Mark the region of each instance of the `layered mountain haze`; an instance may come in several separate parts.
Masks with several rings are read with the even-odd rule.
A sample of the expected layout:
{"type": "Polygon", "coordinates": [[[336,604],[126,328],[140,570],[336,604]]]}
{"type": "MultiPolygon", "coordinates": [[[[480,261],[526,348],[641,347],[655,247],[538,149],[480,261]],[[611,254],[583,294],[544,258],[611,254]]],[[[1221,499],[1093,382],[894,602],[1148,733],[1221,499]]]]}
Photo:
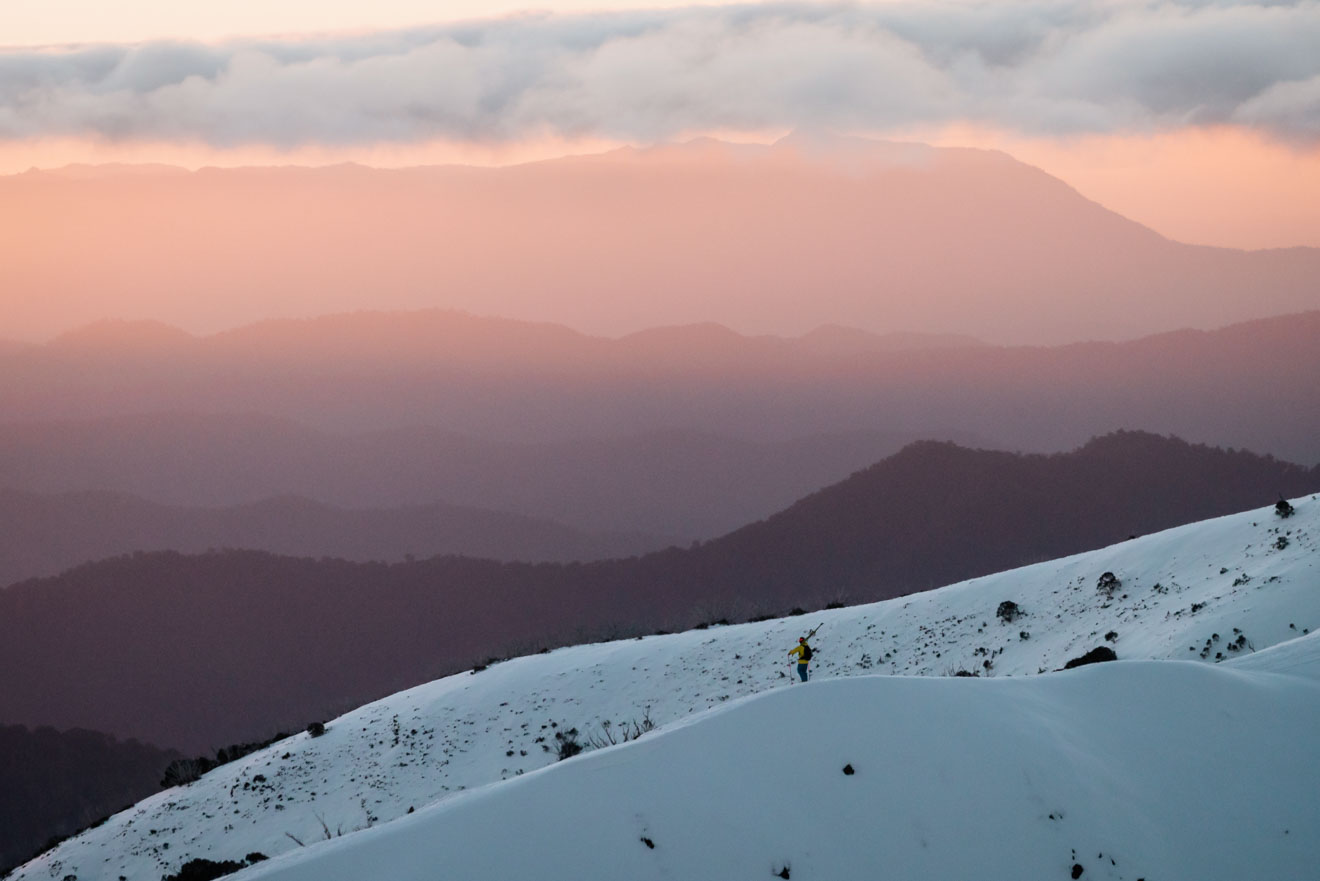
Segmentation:
{"type": "MultiPolygon", "coordinates": [[[[350,434],[425,425],[494,441],[572,442],[676,431],[768,442],[860,431],[881,432],[897,438],[955,439],[1033,451],[1065,450],[1116,428],[1143,429],[1310,462],[1320,455],[1320,311],[1250,322],[1210,331],[1183,330],[1123,343],[1081,343],[1050,348],[946,345],[946,337],[885,337],[829,329],[802,337],[745,336],[713,324],[658,328],[617,339],[587,336],[565,327],[428,310],[416,313],[362,313],[263,323],[197,339],[164,326],[128,323],[98,325],[6,359],[0,372],[0,412],[10,424],[162,412],[266,414],[350,434]]],[[[410,500],[506,508],[503,502],[442,495],[410,500]]],[[[262,494],[285,491],[340,501],[279,483],[262,494]]],[[[685,530],[632,523],[628,528],[672,534],[685,530]]],[[[119,485],[62,485],[66,489],[105,488],[142,491],[119,485]]],[[[19,488],[43,489],[20,479],[0,481],[19,488]]],[[[551,511],[517,511],[564,520],[551,511]]]]}
{"type": "Polygon", "coordinates": [[[0,591],[0,717],[23,723],[89,727],[191,751],[259,738],[486,659],[605,637],[643,634],[723,619],[738,620],[836,601],[870,602],[1057,556],[1085,551],[1160,529],[1245,508],[1262,500],[1320,490],[1320,472],[1246,453],[1223,451],[1131,432],[1102,438],[1073,453],[1048,456],[966,450],[950,444],[921,442],[764,520],[707,543],[621,560],[579,564],[517,564],[450,557],[390,565],[290,558],[251,551],[137,554],[81,566],[56,578],[28,581],[0,591]]]}
{"type": "Polygon", "coordinates": [[[1248,252],[1174,243],[1081,197],[1065,183],[1002,153],[836,138],[791,137],[771,146],[731,145],[709,140],[496,168],[446,166],[383,171],[363,167],[207,169],[188,174],[149,170],[89,175],[36,172],[0,178],[0,200],[16,218],[0,245],[8,282],[0,298],[14,333],[37,339],[105,316],[152,318],[205,333],[276,315],[303,317],[351,309],[444,307],[559,322],[590,332],[618,335],[652,326],[712,321],[755,333],[801,334],[820,324],[839,323],[871,330],[967,334],[995,343],[1054,344],[1089,339],[1121,339],[1188,326],[1202,328],[1320,307],[1320,249],[1248,252]]]}
{"type": "Polygon", "coordinates": [[[0,881],[592,881],[596,879],[1070,881],[1315,881],[1320,871],[1320,212],[1320,0],[1031,1],[597,0],[310,3],[18,0],[0,44],[0,881]]]}
{"type": "MultiPolygon", "coordinates": [[[[533,442],[503,442],[418,426],[347,435],[319,430],[274,416],[164,413],[83,421],[0,425],[0,485],[40,495],[61,495],[93,489],[137,496],[174,507],[231,507],[254,504],[275,494],[299,496],[340,507],[387,509],[443,505],[507,512],[594,533],[643,532],[664,543],[713,537],[774,513],[807,494],[891,454],[922,435],[875,431],[814,435],[781,442],[758,442],[687,431],[658,432],[615,438],[533,442]]],[[[452,549],[484,556],[525,560],[516,541],[496,543],[494,537],[452,549]]],[[[925,434],[985,446],[967,432],[945,432],[925,434]]],[[[225,546],[217,537],[202,547],[225,546]]]]}
{"type": "Polygon", "coordinates": [[[0,521],[8,525],[0,540],[0,587],[28,578],[53,575],[84,562],[141,551],[170,550],[197,553],[219,548],[245,548],[303,557],[393,561],[449,554],[508,560],[565,562],[631,556],[663,547],[670,542],[664,537],[616,533],[588,534],[553,522],[480,509],[437,504],[389,509],[344,509],[295,496],[283,496],[225,509],[157,505],[133,496],[101,491],[43,495],[0,489],[0,521]]]}

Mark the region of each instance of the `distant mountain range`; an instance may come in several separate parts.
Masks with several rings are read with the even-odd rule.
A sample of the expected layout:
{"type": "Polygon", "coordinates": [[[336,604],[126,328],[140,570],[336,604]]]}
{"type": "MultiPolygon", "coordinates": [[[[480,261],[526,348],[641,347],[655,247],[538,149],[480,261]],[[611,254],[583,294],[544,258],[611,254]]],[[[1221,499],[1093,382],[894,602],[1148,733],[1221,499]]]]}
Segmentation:
{"type": "Polygon", "coordinates": [[[1026,563],[1100,547],[1139,534],[1320,490],[1320,471],[1243,452],[1224,451],[1142,433],[1117,433],[1070,453],[1047,456],[969,450],[945,443],[921,442],[766,519],[694,548],[666,550],[631,560],[581,564],[509,564],[450,557],[392,565],[288,558],[257,552],[137,554],[80,567],[57,578],[31,581],[0,591],[0,718],[31,724],[83,725],[193,751],[300,725],[494,655],[766,613],[902,595],[1026,563]]]}
{"type": "Polygon", "coordinates": [[[6,281],[0,301],[9,334],[37,338],[104,315],[145,317],[208,331],[276,314],[298,317],[365,308],[412,309],[437,306],[565,323],[594,332],[620,334],[652,326],[711,321],[752,331],[797,334],[830,322],[874,330],[969,334],[997,343],[1056,344],[1085,339],[1125,339],[1186,326],[1204,328],[1320,307],[1320,248],[1248,252],[1175,243],[1082,197],[1064,182],[999,152],[846,139],[790,137],[772,146],[732,145],[710,140],[496,168],[446,167],[383,170],[360,167],[205,169],[192,173],[150,168],[31,173],[0,178],[0,205],[25,220],[0,242],[6,281]]]}
{"type": "MultiPolygon", "coordinates": [[[[316,430],[284,418],[259,415],[197,415],[165,413],[70,422],[0,424],[0,485],[31,494],[62,495],[93,490],[133,495],[175,507],[230,507],[251,505],[277,495],[293,495],[344,508],[394,509],[398,534],[378,533],[379,542],[353,539],[334,554],[354,558],[358,550],[376,559],[397,559],[402,551],[424,556],[444,550],[505,559],[583,559],[719,535],[780,510],[803,496],[897,451],[922,434],[872,431],[809,436],[783,442],[756,442],[689,431],[665,431],[613,438],[504,443],[420,426],[347,435],[316,430]],[[476,515],[466,527],[450,516],[444,529],[434,512],[447,506],[506,512],[547,522],[537,525],[508,516],[497,529],[492,514],[476,515]],[[558,530],[563,547],[545,543],[558,530]],[[571,536],[565,527],[597,536],[571,536]]],[[[65,531],[55,513],[58,503],[9,497],[13,516],[25,519],[23,504],[31,505],[30,527],[13,553],[67,561],[74,550],[226,547],[238,533],[222,524],[248,515],[150,514],[140,506],[123,505],[114,522],[92,522],[75,506],[66,506],[69,528],[90,528],[84,539],[65,531]],[[155,525],[164,516],[178,545],[99,543],[115,534],[153,541],[165,537],[155,525]]],[[[312,532],[311,513],[305,505],[297,520],[272,532],[287,548],[296,534],[315,544],[314,532],[329,528],[325,511],[316,517],[323,523],[312,532]]],[[[924,435],[978,444],[975,434],[949,432],[924,435]]],[[[336,516],[340,523],[363,518],[346,512],[336,516]]],[[[279,549],[269,542],[237,546],[279,549]]]]}
{"type": "MultiPolygon", "coordinates": [[[[164,412],[271,415],[327,430],[359,434],[422,426],[493,441],[571,442],[680,431],[768,442],[861,431],[878,432],[906,440],[925,437],[969,440],[1036,452],[1066,449],[1121,426],[1308,461],[1320,459],[1320,321],[1319,311],[1235,325],[1211,332],[1180,331],[1123,343],[1083,343],[1053,348],[924,345],[895,351],[892,342],[835,329],[803,338],[747,337],[715,325],[660,328],[617,340],[585,336],[567,328],[441,312],[360,314],[264,323],[201,339],[159,325],[105,324],[0,360],[0,407],[11,434],[19,424],[164,412]]],[[[437,495],[413,500],[506,509],[582,525],[544,510],[511,509],[494,500],[437,495]]],[[[92,484],[37,486],[20,476],[0,476],[0,484],[32,490],[114,488],[165,500],[132,486],[92,484]]],[[[263,469],[265,451],[253,440],[234,438],[231,458],[250,450],[245,467],[263,469]]],[[[285,490],[329,502],[351,503],[311,488],[271,482],[257,497],[285,490]]],[[[633,522],[627,528],[670,533],[685,531],[633,522]]]]}
{"type": "Polygon", "coordinates": [[[221,548],[254,549],[301,557],[396,561],[446,554],[461,554],[499,560],[568,561],[631,556],[666,546],[666,539],[638,534],[589,534],[547,521],[511,514],[439,504],[387,509],[344,509],[294,496],[282,496],[235,507],[207,508],[164,506],[120,493],[93,491],[44,495],[0,489],[0,521],[7,525],[0,537],[0,587],[26,578],[53,575],[84,562],[145,550],[175,550],[192,553],[221,548]]]}

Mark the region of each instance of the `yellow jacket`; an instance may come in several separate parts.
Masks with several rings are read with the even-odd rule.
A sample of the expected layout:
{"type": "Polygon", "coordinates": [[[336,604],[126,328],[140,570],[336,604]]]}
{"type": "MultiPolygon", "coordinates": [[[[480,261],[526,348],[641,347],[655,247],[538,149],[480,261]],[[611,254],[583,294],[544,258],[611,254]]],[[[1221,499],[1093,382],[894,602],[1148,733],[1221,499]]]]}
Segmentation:
{"type": "Polygon", "coordinates": [[[799,657],[798,664],[808,664],[809,660],[805,659],[805,650],[807,646],[804,642],[788,652],[789,656],[798,655],[799,657]]]}

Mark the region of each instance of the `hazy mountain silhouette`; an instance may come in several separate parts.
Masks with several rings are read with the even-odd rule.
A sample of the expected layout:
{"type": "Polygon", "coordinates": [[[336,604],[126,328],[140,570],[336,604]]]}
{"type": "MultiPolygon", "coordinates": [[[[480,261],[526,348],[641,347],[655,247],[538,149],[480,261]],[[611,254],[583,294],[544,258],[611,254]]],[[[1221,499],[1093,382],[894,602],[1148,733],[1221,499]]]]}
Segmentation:
{"type": "Polygon", "coordinates": [[[23,726],[0,725],[0,820],[0,874],[25,861],[53,837],[67,836],[156,792],[164,770],[180,754],[132,741],[122,742],[99,732],[78,729],[60,732],[48,727],[29,730],[23,726]]]}
{"type": "MultiPolygon", "coordinates": [[[[286,419],[262,416],[159,414],[69,423],[0,424],[0,486],[46,495],[94,489],[131,494],[174,506],[235,506],[278,495],[297,495],[348,508],[412,508],[440,503],[510,512],[596,533],[644,533],[652,538],[617,536],[603,543],[562,532],[563,548],[547,544],[551,530],[507,520],[497,534],[479,538],[469,526],[467,550],[490,557],[535,559],[601,556],[607,548],[639,550],[657,537],[683,542],[718,535],[784,508],[798,498],[898,450],[921,435],[872,431],[813,436],[777,443],[761,443],[690,432],[655,432],[629,437],[534,443],[497,442],[418,426],[349,436],[316,431],[286,419]]],[[[380,537],[386,548],[423,556],[444,537],[426,543],[412,526],[393,538],[380,537]]],[[[189,549],[225,546],[231,542],[199,529],[190,532],[189,549]]],[[[96,525],[91,536],[125,528],[145,515],[125,515],[122,523],[96,525]]],[[[975,435],[949,432],[928,435],[975,443],[975,435]]],[[[323,553],[354,558],[362,543],[323,553]]],[[[61,559],[84,541],[70,533],[61,559]]],[[[212,534],[224,517],[211,519],[212,534]]],[[[270,544],[236,546],[278,549],[270,544]]]]}
{"type": "Polygon", "coordinates": [[[1054,344],[1083,339],[1121,339],[1188,326],[1202,328],[1320,307],[1320,249],[1240,251],[1177,244],[1082,197],[1058,179],[999,152],[846,139],[794,137],[772,146],[733,146],[707,141],[495,168],[448,167],[378,170],[358,166],[177,170],[125,169],[79,174],[37,172],[0,178],[0,202],[23,221],[0,244],[7,281],[0,302],[15,334],[37,339],[106,314],[154,318],[198,330],[219,330],[273,314],[303,316],[338,310],[440,306],[553,321],[608,334],[708,320],[751,331],[797,334],[831,321],[872,330],[971,334],[997,343],[1054,344]]]}
{"type": "Polygon", "coordinates": [[[948,348],[963,348],[986,345],[981,341],[971,336],[957,334],[922,334],[898,332],[886,334],[874,334],[854,328],[833,324],[825,324],[795,340],[798,346],[819,354],[838,356],[948,348]]]}
{"type": "MultiPolygon", "coordinates": [[[[956,430],[1012,448],[1039,451],[1066,449],[1120,425],[1309,461],[1320,455],[1320,311],[1256,321],[1212,331],[1178,331],[1124,343],[1082,343],[1052,348],[936,347],[890,351],[869,336],[827,331],[800,338],[742,336],[715,324],[659,328],[615,340],[581,335],[564,327],[433,312],[342,315],[304,321],[267,322],[204,338],[190,338],[155,325],[102,325],[5,359],[0,375],[0,409],[10,423],[89,418],[164,411],[273,414],[326,429],[359,433],[421,425],[494,440],[551,442],[678,431],[769,441],[864,430],[900,436],[961,439],[956,430]]],[[[512,508],[498,500],[432,494],[424,499],[509,510],[599,528],[549,511],[512,508]]],[[[624,528],[676,533],[672,527],[629,522],[624,528]]],[[[334,502],[315,487],[287,490],[334,502]]],[[[50,490],[4,477],[0,485],[50,490]]]]}
{"type": "Polygon", "coordinates": [[[137,554],[77,568],[59,577],[25,582],[0,591],[0,717],[29,724],[84,725],[198,751],[300,725],[493,655],[762,613],[817,606],[830,599],[875,600],[1096,547],[1142,533],[1320,490],[1320,471],[1241,452],[1224,451],[1142,433],[1118,433],[1070,453],[1047,456],[968,450],[948,443],[921,442],[777,514],[699,547],[663,551],[634,559],[584,564],[508,564],[454,557],[391,565],[291,558],[256,552],[137,554]]]}
{"type": "Polygon", "coordinates": [[[1119,432],[1096,439],[1070,454],[1032,455],[965,449],[949,443],[921,442],[799,502],[781,513],[704,546],[716,569],[736,564],[745,579],[773,595],[790,596],[794,590],[825,597],[833,591],[849,598],[898,595],[1107,545],[1125,538],[1320,490],[1320,466],[1308,468],[1243,451],[1227,451],[1140,432],[1119,432]]]}
{"type": "Polygon", "coordinates": [[[228,508],[192,508],[158,505],[127,494],[97,491],[44,495],[0,489],[0,521],[8,525],[0,537],[0,587],[22,579],[55,574],[83,562],[144,550],[199,552],[217,548],[258,549],[293,556],[392,561],[446,554],[459,554],[499,560],[568,561],[630,556],[671,543],[663,537],[616,533],[587,534],[552,522],[480,509],[434,504],[386,509],[349,509],[334,507],[295,496],[283,496],[228,508]]]}

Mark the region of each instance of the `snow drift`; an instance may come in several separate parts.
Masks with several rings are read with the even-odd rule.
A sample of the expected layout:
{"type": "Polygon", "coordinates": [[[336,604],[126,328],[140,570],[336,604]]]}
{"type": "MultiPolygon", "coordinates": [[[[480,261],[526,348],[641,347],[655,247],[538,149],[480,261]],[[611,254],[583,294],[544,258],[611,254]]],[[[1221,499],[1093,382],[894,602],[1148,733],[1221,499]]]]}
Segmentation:
{"type": "Polygon", "coordinates": [[[1211,669],[1188,663],[1133,662],[1045,677],[984,682],[875,676],[821,682],[746,699],[644,739],[444,802],[415,816],[262,864],[247,877],[299,881],[460,878],[487,879],[675,878],[766,879],[788,867],[793,879],[904,878],[1063,879],[1079,864],[1088,878],[1313,879],[1320,855],[1320,816],[1315,809],[1320,767],[1314,760],[1314,733],[1320,723],[1320,685],[1309,680],[1211,669]]]}

